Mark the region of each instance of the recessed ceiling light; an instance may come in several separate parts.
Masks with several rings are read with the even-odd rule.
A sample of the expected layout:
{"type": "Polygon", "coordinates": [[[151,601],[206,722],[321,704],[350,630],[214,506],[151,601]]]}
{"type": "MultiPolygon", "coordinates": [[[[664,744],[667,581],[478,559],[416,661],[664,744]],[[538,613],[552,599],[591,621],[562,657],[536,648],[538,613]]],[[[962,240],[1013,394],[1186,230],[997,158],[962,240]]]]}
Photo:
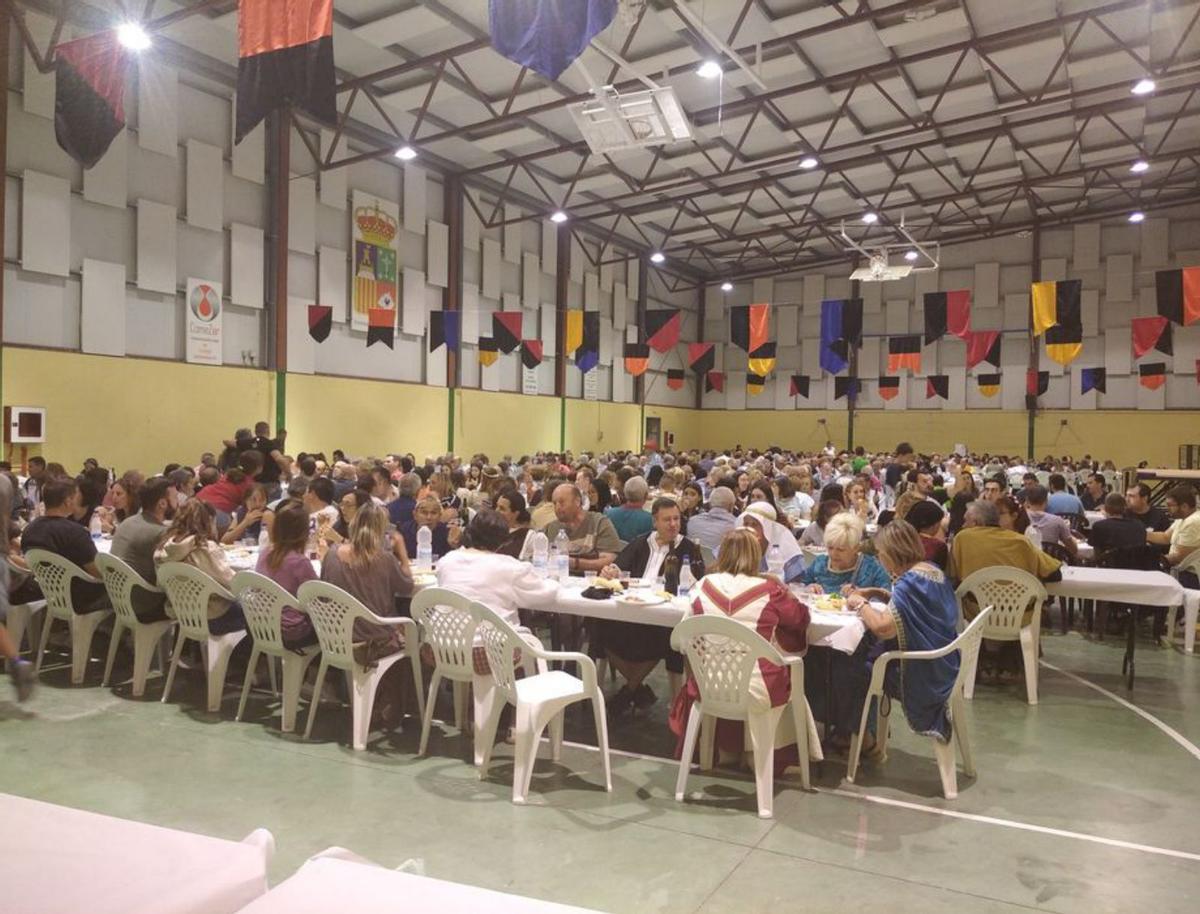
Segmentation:
{"type": "Polygon", "coordinates": [[[721,66],[716,60],[706,60],[700,64],[696,71],[699,76],[706,79],[713,79],[722,75],[723,71],[721,66]]]}
{"type": "Polygon", "coordinates": [[[152,43],[150,36],[138,23],[127,22],[120,25],[117,29],[117,36],[119,43],[130,50],[139,51],[148,49],[152,43]]]}
{"type": "Polygon", "coordinates": [[[1132,223],[1140,223],[1144,221],[1145,217],[1144,213],[1137,211],[1130,214],[1127,220],[1132,223]]]}
{"type": "Polygon", "coordinates": [[[800,161],[800,167],[804,169],[809,170],[816,168],[819,163],[818,159],[812,156],[807,156],[800,161]]]}
{"type": "Polygon", "coordinates": [[[729,292],[733,290],[733,283],[726,281],[721,286],[721,290],[724,292],[729,292]]]}
{"type": "Polygon", "coordinates": [[[918,252],[914,250],[909,250],[904,255],[906,260],[910,261],[916,261],[918,258],[918,252]]]}
{"type": "Polygon", "coordinates": [[[566,222],[568,220],[568,216],[563,210],[557,210],[550,216],[550,220],[554,223],[559,224],[566,222]]]}
{"type": "Polygon", "coordinates": [[[405,145],[396,150],[394,154],[396,158],[405,161],[409,161],[415,159],[417,156],[417,151],[409,145],[405,145]]]}
{"type": "Polygon", "coordinates": [[[862,222],[866,224],[875,224],[878,220],[878,215],[872,211],[867,211],[862,217],[862,222]]]}
{"type": "Polygon", "coordinates": [[[1155,91],[1156,87],[1155,81],[1149,78],[1143,78],[1135,83],[1131,89],[1132,94],[1139,95],[1144,95],[1149,94],[1155,91]]]}
{"type": "Polygon", "coordinates": [[[1150,167],[1149,163],[1144,160],[1137,160],[1131,165],[1129,170],[1134,173],[1142,173],[1147,171],[1150,167]]]}
{"type": "Polygon", "coordinates": [[[665,261],[665,255],[659,251],[654,251],[650,256],[650,261],[657,264],[665,261]]]}

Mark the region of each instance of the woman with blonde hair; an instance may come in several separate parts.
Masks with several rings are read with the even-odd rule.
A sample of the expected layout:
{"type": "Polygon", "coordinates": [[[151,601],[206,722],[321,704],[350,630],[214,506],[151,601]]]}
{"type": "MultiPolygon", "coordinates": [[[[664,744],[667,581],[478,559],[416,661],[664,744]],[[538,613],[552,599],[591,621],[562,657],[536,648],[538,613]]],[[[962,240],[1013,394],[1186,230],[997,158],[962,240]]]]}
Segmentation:
{"type": "MultiPolygon", "coordinates": [[[[781,581],[758,573],[763,560],[759,538],[755,531],[744,527],[731,530],[722,541],[715,568],[698,582],[690,614],[723,615],[742,623],[785,652],[802,654],[807,648],[806,634],[809,621],[809,609],[793,595],[781,581]]],[[[750,681],[751,700],[763,709],[785,705],[790,698],[790,674],[788,669],[760,660],[750,681]]],[[[679,738],[675,753],[681,753],[684,727],[693,702],[700,698],[694,677],[689,672],[685,686],[676,696],[669,718],[671,728],[679,738]]],[[[744,726],[741,722],[718,720],[715,740],[722,756],[740,756],[745,746],[744,726]]],[[[795,737],[789,715],[784,715],[777,733],[775,767],[779,771],[796,762],[795,737]]]]}
{"type": "Polygon", "coordinates": [[[826,524],[824,535],[825,554],[817,555],[812,562],[798,577],[799,582],[808,585],[810,592],[837,594],[856,587],[885,588],[889,582],[887,573],[876,558],[860,551],[865,531],[865,525],[859,516],[846,510],[834,515],[826,524]]]}
{"type": "MultiPolygon", "coordinates": [[[[228,588],[234,575],[226,560],[216,529],[214,509],[199,499],[189,499],[178,511],[154,554],[155,565],[160,566],[166,562],[180,562],[192,565],[212,578],[223,587],[228,588]]],[[[208,609],[209,631],[213,634],[223,634],[245,629],[246,625],[244,615],[239,604],[214,594],[210,597],[208,609]]]]}

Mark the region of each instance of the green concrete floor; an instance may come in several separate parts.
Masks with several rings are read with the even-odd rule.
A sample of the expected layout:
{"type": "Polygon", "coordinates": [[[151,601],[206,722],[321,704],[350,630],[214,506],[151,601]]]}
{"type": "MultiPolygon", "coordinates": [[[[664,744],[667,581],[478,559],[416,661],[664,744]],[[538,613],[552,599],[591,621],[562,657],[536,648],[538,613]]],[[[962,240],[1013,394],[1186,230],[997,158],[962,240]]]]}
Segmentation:
{"type": "MultiPolygon", "coordinates": [[[[418,726],[408,720],[402,733],[378,737],[366,753],[348,749],[349,713],[325,704],[312,743],[280,734],[269,693],[256,693],[244,723],[232,722],[237,699],[232,675],[221,717],[197,710],[203,694],[198,673],[182,674],[172,704],[160,704],[161,678],[151,678],[145,701],[129,698],[128,684],[102,691],[96,662],[85,687],[69,688],[62,665],[45,673],[35,700],[22,707],[0,700],[0,782],[6,792],[220,837],[239,838],[261,825],[273,831],[278,847],[269,875],[277,882],[322,848],[337,844],[390,867],[417,857],[428,875],[611,912],[842,911],[860,905],[906,911],[1195,912],[1200,892],[1200,758],[1146,719],[1075,679],[1043,667],[1040,705],[1029,707],[1022,686],[980,686],[971,706],[979,779],[960,778],[960,797],[943,800],[931,749],[898,723],[886,765],[866,768],[855,785],[843,783],[844,762],[827,762],[814,776],[815,793],[778,783],[773,822],[757,819],[749,777],[691,775],[687,804],[673,801],[675,764],[625,753],[613,755],[614,792],[601,791],[597,752],[568,746],[561,764],[539,762],[527,807],[512,806],[510,748],[500,745],[490,780],[481,783],[468,763],[469,741],[436,729],[427,759],[414,758],[418,726]]],[[[1046,634],[1045,661],[1128,699],[1191,743],[1200,743],[1200,658],[1140,642],[1137,687],[1129,694],[1119,680],[1121,644],[1046,634]]],[[[613,725],[613,744],[651,754],[671,747],[662,701],[645,720],[613,725]]],[[[588,733],[591,719],[580,715],[569,730],[588,733]]]]}

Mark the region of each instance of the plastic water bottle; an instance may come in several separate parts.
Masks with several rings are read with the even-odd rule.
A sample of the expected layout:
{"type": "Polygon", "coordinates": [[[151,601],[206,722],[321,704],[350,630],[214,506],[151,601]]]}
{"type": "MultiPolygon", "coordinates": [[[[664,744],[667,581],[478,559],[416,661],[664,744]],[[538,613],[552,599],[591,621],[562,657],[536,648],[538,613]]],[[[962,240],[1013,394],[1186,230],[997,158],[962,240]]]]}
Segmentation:
{"type": "Polygon", "coordinates": [[[532,547],[532,564],[535,571],[542,578],[547,577],[549,566],[549,555],[550,545],[548,539],[544,533],[538,531],[533,534],[532,547]]]}
{"type": "Polygon", "coordinates": [[[93,513],[89,525],[90,535],[93,540],[100,540],[102,537],[102,525],[100,517],[97,513],[93,513]]]}
{"type": "Polygon", "coordinates": [[[428,571],[432,569],[433,561],[432,538],[432,531],[430,527],[422,526],[417,529],[417,550],[416,565],[419,570],[428,571]]]}
{"type": "Polygon", "coordinates": [[[677,591],[677,597],[685,599],[689,599],[696,582],[689,563],[683,562],[679,575],[679,581],[677,591]]]}
{"type": "Polygon", "coordinates": [[[768,573],[782,581],[784,572],[784,562],[781,549],[777,544],[772,544],[767,553],[767,569],[768,573]]]}
{"type": "Polygon", "coordinates": [[[554,546],[554,568],[557,578],[561,581],[565,581],[570,577],[569,566],[569,539],[564,528],[560,529],[555,539],[554,546]]]}

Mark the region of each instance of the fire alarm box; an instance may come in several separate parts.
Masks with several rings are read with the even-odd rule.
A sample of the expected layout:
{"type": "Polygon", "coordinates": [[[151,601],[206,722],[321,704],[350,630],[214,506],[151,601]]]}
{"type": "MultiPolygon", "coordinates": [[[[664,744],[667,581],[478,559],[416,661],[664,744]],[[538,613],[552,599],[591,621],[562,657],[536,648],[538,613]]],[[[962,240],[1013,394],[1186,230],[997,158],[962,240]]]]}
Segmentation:
{"type": "Polygon", "coordinates": [[[37,407],[8,406],[4,408],[4,444],[31,444],[44,443],[46,439],[46,409],[37,407]]]}

